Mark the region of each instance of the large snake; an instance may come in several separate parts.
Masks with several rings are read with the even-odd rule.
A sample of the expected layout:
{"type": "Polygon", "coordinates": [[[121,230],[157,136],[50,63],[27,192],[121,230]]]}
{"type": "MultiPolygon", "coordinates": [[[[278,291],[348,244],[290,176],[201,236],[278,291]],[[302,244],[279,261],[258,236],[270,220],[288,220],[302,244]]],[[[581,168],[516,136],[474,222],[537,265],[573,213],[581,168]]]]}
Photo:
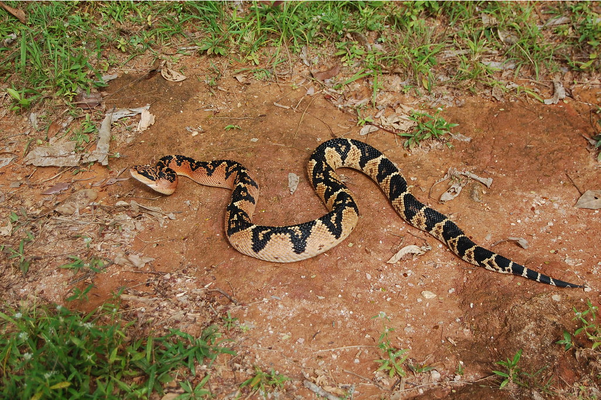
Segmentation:
{"type": "Polygon", "coordinates": [[[412,226],[427,232],[448,246],[451,251],[465,261],[498,273],[511,273],[538,282],[561,287],[585,287],[552,278],[527,268],[476,244],[453,222],[446,216],[420,202],[410,193],[407,182],[396,165],[376,148],[357,140],[337,138],[327,141],[318,146],[310,158],[307,169],[309,178],[315,190],[330,212],[320,218],[296,225],[286,226],[262,226],[253,224],[252,219],[258,197],[259,187],[249,174],[246,168],[237,162],[228,160],[200,161],[181,155],[171,155],[163,157],[153,166],[135,166],[130,169],[131,176],[159,192],[169,196],[176,190],[179,175],[183,175],[203,185],[228,188],[232,190],[231,200],[225,212],[226,236],[233,247],[243,254],[271,262],[293,262],[316,256],[336,246],[350,234],[358,222],[359,211],[351,193],[336,173],[337,168],[352,168],[363,172],[376,182],[387,196],[396,212],[412,226]]]}

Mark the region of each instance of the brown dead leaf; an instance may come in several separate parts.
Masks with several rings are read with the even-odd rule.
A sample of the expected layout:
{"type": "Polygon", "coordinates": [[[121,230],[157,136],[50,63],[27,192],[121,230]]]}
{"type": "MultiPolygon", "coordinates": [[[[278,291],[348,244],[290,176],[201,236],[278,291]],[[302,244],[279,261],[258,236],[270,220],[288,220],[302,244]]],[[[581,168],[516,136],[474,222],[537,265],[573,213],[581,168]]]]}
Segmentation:
{"type": "Polygon", "coordinates": [[[163,78],[168,81],[173,82],[179,82],[184,80],[188,78],[184,75],[170,68],[170,67],[169,63],[166,63],[160,71],[163,78]]]}
{"type": "Polygon", "coordinates": [[[595,209],[601,209],[601,190],[588,190],[581,196],[575,206],[576,208],[595,209]]]}
{"type": "Polygon", "coordinates": [[[27,18],[24,11],[20,9],[13,8],[7,5],[3,2],[0,2],[0,6],[3,8],[12,15],[18,19],[21,23],[26,24],[27,22],[27,18]]]}
{"type": "Polygon", "coordinates": [[[54,209],[61,214],[66,215],[71,215],[76,213],[88,206],[92,201],[96,200],[99,193],[92,189],[84,189],[74,193],[70,196],[64,201],[54,209]]]}
{"type": "Polygon", "coordinates": [[[137,130],[141,132],[146,130],[147,129],[152,125],[155,123],[155,116],[147,110],[146,109],[141,112],[141,118],[138,124],[137,129],[137,130]]]}
{"type": "Polygon", "coordinates": [[[60,130],[62,126],[61,123],[56,120],[52,122],[48,128],[47,133],[47,138],[50,139],[56,136],[56,135],[60,130]]]}
{"type": "Polygon", "coordinates": [[[330,79],[335,76],[340,72],[340,65],[338,64],[333,67],[327,70],[318,72],[312,72],[312,76],[316,79],[322,81],[326,81],[324,80],[330,79]]]}
{"type": "Polygon", "coordinates": [[[67,182],[61,182],[56,184],[50,188],[41,193],[44,195],[48,195],[57,194],[66,190],[71,186],[71,184],[67,182]]]}
{"type": "Polygon", "coordinates": [[[23,160],[26,165],[45,166],[77,166],[81,160],[81,155],[75,152],[76,143],[73,140],[61,143],[57,143],[52,146],[39,146],[30,151],[23,160]]]}
{"type": "Polygon", "coordinates": [[[82,92],[76,96],[75,100],[75,104],[76,104],[83,108],[93,108],[99,106],[102,102],[102,97],[101,93],[97,92],[85,93],[87,92],[82,92]]]}

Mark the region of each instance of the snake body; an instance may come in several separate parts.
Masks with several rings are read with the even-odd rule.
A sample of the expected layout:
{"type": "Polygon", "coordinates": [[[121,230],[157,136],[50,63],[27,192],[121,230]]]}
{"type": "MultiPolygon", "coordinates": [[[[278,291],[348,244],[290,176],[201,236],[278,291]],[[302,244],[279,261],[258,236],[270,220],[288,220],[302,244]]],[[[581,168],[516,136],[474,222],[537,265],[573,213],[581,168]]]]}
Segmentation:
{"type": "Polygon", "coordinates": [[[181,155],[171,155],[163,157],[153,166],[135,166],[130,169],[131,176],[159,192],[169,196],[176,190],[179,175],[185,176],[203,185],[228,188],[232,190],[231,200],[226,209],[225,216],[226,236],[233,247],[243,254],[271,262],[294,262],[316,256],[334,247],[348,237],[358,222],[359,214],[357,205],[350,191],[335,172],[339,168],[352,168],[363,172],[378,184],[398,214],[409,224],[430,234],[448,246],[450,250],[464,261],[500,273],[511,273],[538,282],[561,287],[584,287],[555,279],[527,268],[476,244],[449,218],[417,200],[409,191],[407,182],[396,165],[376,148],[357,140],[337,138],[327,141],[318,146],[308,161],[308,176],[317,194],[330,212],[317,219],[292,226],[267,226],[255,225],[252,220],[259,192],[259,186],[251,177],[247,169],[238,162],[228,160],[200,161],[181,155]]]}

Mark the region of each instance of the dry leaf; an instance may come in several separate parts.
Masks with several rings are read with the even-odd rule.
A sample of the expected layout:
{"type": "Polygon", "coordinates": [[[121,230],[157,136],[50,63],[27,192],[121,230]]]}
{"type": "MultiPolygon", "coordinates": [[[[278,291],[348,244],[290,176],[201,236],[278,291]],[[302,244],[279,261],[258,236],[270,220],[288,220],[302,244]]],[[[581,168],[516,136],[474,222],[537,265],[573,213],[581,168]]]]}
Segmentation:
{"type": "Polygon", "coordinates": [[[76,142],[72,141],[66,141],[68,142],[58,143],[50,147],[44,146],[37,147],[27,154],[27,156],[23,159],[24,163],[28,165],[30,164],[36,166],[78,166],[82,155],[75,153],[76,142]]]}
{"type": "Polygon", "coordinates": [[[288,176],[288,187],[291,195],[292,194],[296,191],[299,183],[299,176],[293,173],[289,173],[288,176]]]}
{"type": "Polygon", "coordinates": [[[137,129],[138,131],[142,132],[155,123],[155,116],[145,109],[146,110],[142,110],[141,114],[141,118],[138,124],[137,129]]]}
{"type": "Polygon", "coordinates": [[[371,133],[375,132],[379,130],[379,128],[373,125],[366,125],[362,127],[359,134],[362,136],[364,136],[370,133],[371,133]]]}
{"type": "Polygon", "coordinates": [[[61,214],[67,215],[71,215],[77,213],[81,210],[88,206],[92,201],[96,200],[98,194],[95,190],[91,189],[84,189],[74,193],[70,196],[64,201],[54,209],[61,214]]]}
{"type": "Polygon", "coordinates": [[[318,72],[312,72],[313,77],[318,80],[323,81],[330,79],[337,75],[340,71],[340,65],[338,64],[333,67],[327,70],[318,72]]]}
{"type": "Polygon", "coordinates": [[[516,243],[521,247],[525,249],[527,249],[529,248],[529,244],[527,240],[521,237],[508,237],[508,240],[512,241],[516,243]]]}
{"type": "Polygon", "coordinates": [[[101,93],[97,92],[92,92],[88,94],[84,91],[75,97],[75,103],[83,108],[93,108],[99,106],[102,102],[102,97],[101,93]]]}
{"type": "Polygon", "coordinates": [[[27,23],[27,19],[24,11],[20,9],[13,8],[7,5],[3,2],[0,2],[0,6],[3,8],[12,15],[18,19],[21,23],[25,24],[27,23]]]}
{"type": "Polygon", "coordinates": [[[601,209],[601,190],[588,190],[581,196],[575,206],[576,208],[593,209],[601,209]]]}
{"type": "Polygon", "coordinates": [[[57,194],[66,190],[70,187],[71,184],[66,182],[62,182],[56,184],[50,188],[41,193],[44,195],[48,195],[57,194]]]}
{"type": "Polygon", "coordinates": [[[161,74],[165,80],[172,82],[179,82],[184,80],[188,78],[184,75],[170,68],[169,64],[167,63],[166,63],[161,70],[161,74]]]}
{"type": "Polygon", "coordinates": [[[406,255],[411,254],[417,255],[421,255],[430,250],[430,246],[425,246],[421,247],[414,245],[408,245],[401,249],[386,262],[389,264],[393,264],[397,262],[406,255]]]}
{"type": "Polygon", "coordinates": [[[17,157],[12,155],[10,156],[0,156],[0,168],[1,168],[7,165],[15,159],[17,157]]]}
{"type": "Polygon", "coordinates": [[[0,236],[11,236],[12,232],[12,224],[9,220],[8,223],[6,226],[0,227],[0,236]]]}
{"type": "Polygon", "coordinates": [[[548,105],[552,104],[556,104],[561,100],[565,99],[566,95],[565,89],[560,81],[555,80],[553,81],[554,89],[554,93],[552,98],[548,99],[544,99],[544,104],[548,105]]]}
{"type": "Polygon", "coordinates": [[[458,196],[461,192],[463,188],[467,183],[467,180],[460,180],[455,182],[441,195],[440,200],[442,202],[444,202],[452,200],[458,196]]]}

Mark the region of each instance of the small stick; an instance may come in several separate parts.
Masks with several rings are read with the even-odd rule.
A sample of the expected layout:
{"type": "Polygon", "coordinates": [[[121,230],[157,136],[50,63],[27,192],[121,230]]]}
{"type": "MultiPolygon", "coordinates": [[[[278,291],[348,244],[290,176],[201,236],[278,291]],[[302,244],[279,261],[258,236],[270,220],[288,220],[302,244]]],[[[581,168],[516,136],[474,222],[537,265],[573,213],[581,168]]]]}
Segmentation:
{"type": "Polygon", "coordinates": [[[304,380],[303,383],[304,386],[315,393],[319,396],[321,396],[329,400],[341,400],[340,398],[326,391],[320,387],[311,382],[307,380],[304,380]]]}

